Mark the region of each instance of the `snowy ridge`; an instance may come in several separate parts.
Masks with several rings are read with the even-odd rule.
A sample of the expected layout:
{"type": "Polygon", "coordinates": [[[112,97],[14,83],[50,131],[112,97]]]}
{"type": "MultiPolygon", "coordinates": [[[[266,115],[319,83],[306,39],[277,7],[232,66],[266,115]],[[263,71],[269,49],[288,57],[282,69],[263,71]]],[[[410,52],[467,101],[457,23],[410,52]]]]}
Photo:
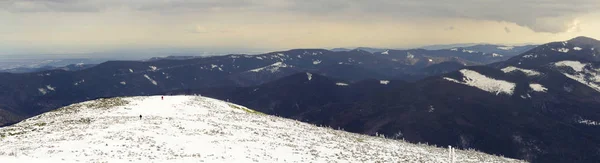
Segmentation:
{"type": "Polygon", "coordinates": [[[600,69],[594,69],[591,64],[582,63],[578,61],[561,61],[554,64],[557,67],[568,67],[575,71],[567,71],[560,69],[558,70],[565,76],[574,80],[590,87],[600,92],[600,69]]]}
{"type": "Polygon", "coordinates": [[[459,71],[462,73],[463,77],[462,81],[450,78],[444,77],[443,79],[453,82],[466,85],[475,87],[477,88],[497,95],[502,94],[512,95],[517,84],[501,80],[494,79],[481,74],[475,71],[466,69],[463,69],[459,71]]]}
{"type": "Polygon", "coordinates": [[[284,68],[288,67],[288,65],[284,63],[280,62],[277,62],[271,65],[260,68],[254,69],[249,71],[251,72],[255,72],[268,71],[272,73],[278,72],[280,68],[284,68]]]}
{"type": "MultiPolygon", "coordinates": [[[[163,101],[159,95],[149,97],[138,97],[103,99],[75,104],[28,119],[12,126],[0,128],[0,144],[3,149],[0,153],[0,160],[4,162],[219,162],[449,162],[447,149],[414,144],[393,140],[350,133],[316,126],[292,120],[262,114],[241,106],[209,98],[193,96],[167,96],[163,101]]],[[[521,161],[493,156],[473,151],[455,150],[456,162],[519,162],[521,161]]]]}
{"type": "Polygon", "coordinates": [[[527,75],[528,76],[537,76],[541,75],[541,73],[533,70],[519,68],[517,67],[510,66],[502,69],[501,70],[505,73],[511,73],[516,71],[520,71],[527,75]]]}

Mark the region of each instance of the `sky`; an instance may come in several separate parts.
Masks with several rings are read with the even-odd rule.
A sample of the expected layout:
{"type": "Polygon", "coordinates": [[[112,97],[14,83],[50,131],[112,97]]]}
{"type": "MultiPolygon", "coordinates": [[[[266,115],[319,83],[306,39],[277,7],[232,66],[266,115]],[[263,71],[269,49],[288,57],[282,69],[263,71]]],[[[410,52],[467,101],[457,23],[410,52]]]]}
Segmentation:
{"type": "Polygon", "coordinates": [[[577,36],[600,37],[600,0],[594,0],[328,0],[1,0],[0,5],[0,55],[51,53],[56,54],[72,54],[144,49],[148,51],[155,49],[208,49],[214,51],[266,51],[299,48],[370,47],[387,48],[411,48],[436,44],[475,43],[511,44],[538,43],[567,40],[577,36]]]}

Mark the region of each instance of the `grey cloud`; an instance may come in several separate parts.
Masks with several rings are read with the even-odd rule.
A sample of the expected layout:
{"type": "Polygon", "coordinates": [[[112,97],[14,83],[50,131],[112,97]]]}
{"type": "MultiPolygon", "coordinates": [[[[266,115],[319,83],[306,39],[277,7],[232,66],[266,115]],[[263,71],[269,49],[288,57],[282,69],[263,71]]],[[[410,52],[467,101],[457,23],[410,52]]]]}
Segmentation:
{"type": "Polygon", "coordinates": [[[577,28],[577,24],[572,23],[577,16],[591,12],[600,12],[600,0],[594,0],[457,0],[371,0],[367,1],[363,0],[172,0],[168,1],[160,0],[35,0],[9,0],[0,2],[0,9],[16,12],[39,12],[43,11],[70,12],[91,12],[100,11],[112,7],[126,7],[139,10],[153,12],[193,12],[206,11],[212,9],[221,9],[233,12],[238,11],[262,12],[302,14],[314,16],[339,18],[340,17],[350,17],[354,20],[360,18],[366,21],[376,17],[390,17],[398,20],[409,19],[446,18],[462,18],[516,23],[538,32],[558,33],[577,28]]]}
{"type": "Polygon", "coordinates": [[[111,6],[104,2],[98,2],[87,0],[75,1],[77,0],[8,0],[0,2],[0,8],[10,12],[64,12],[97,12],[105,8],[111,6]]]}
{"type": "Polygon", "coordinates": [[[445,28],[445,30],[454,30],[456,28],[454,26],[450,26],[450,27],[445,28]]]}
{"type": "Polygon", "coordinates": [[[504,29],[506,33],[511,33],[511,29],[507,27],[504,28],[504,29]]]}

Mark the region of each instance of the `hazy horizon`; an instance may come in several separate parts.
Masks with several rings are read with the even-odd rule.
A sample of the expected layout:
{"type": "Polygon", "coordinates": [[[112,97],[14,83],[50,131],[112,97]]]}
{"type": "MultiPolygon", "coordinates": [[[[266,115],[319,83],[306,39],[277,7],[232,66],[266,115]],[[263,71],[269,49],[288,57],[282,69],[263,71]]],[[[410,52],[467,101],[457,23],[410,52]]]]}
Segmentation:
{"type": "Polygon", "coordinates": [[[519,44],[541,44],[549,42],[567,40],[580,35],[600,39],[600,9],[600,1],[592,0],[563,1],[559,0],[499,0],[481,1],[459,0],[450,2],[442,0],[409,0],[400,2],[385,0],[364,1],[320,0],[299,1],[287,0],[254,0],[246,1],[224,0],[199,0],[195,1],[177,0],[135,0],[131,1],[109,0],[8,0],[0,2],[0,19],[4,21],[0,26],[0,56],[59,54],[65,55],[104,54],[116,51],[140,51],[157,50],[162,54],[190,52],[196,54],[201,52],[226,54],[231,53],[256,53],[303,48],[321,48],[325,49],[355,47],[366,47],[400,49],[415,48],[431,45],[450,44],[480,43],[510,45],[519,44]]]}

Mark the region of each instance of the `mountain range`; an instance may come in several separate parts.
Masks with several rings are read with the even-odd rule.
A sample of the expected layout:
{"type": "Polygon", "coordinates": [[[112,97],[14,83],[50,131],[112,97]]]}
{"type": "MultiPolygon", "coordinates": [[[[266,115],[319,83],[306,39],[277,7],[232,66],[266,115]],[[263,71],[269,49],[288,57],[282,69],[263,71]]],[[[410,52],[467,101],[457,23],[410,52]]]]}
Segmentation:
{"type": "Polygon", "coordinates": [[[145,61],[111,61],[78,71],[55,70],[30,73],[0,73],[0,95],[0,124],[7,125],[70,104],[105,97],[163,94],[200,94],[240,104],[261,112],[310,123],[340,128],[352,132],[372,135],[383,134],[389,137],[444,146],[450,145],[535,162],[594,162],[600,159],[600,138],[594,135],[600,134],[600,70],[597,56],[600,52],[600,42],[583,36],[570,40],[529,47],[477,46],[436,50],[413,49],[409,50],[387,50],[372,52],[359,49],[334,51],[319,49],[299,49],[255,55],[236,55],[175,59],[164,58],[145,61]]]}

